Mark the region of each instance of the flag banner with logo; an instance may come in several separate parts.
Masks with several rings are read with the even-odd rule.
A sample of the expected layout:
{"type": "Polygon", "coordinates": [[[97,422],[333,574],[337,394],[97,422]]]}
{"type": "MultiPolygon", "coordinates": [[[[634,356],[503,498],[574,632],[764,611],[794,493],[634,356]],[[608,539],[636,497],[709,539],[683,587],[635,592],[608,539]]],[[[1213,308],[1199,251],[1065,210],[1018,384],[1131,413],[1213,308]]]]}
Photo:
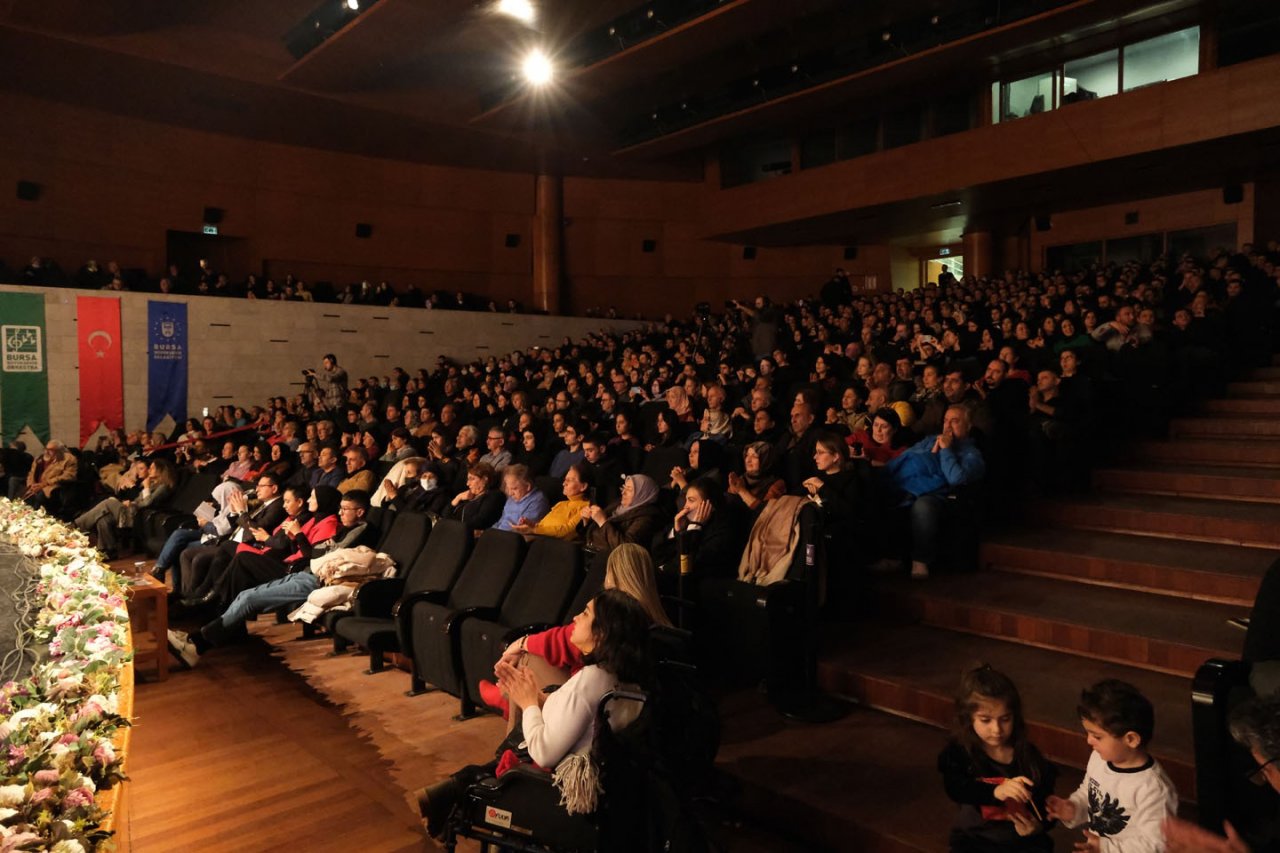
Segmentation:
{"type": "Polygon", "coordinates": [[[44,442],[50,440],[47,346],[45,323],[44,294],[0,293],[0,396],[0,436],[5,442],[12,441],[27,425],[44,442]]]}
{"type": "Polygon", "coordinates": [[[180,425],[187,417],[188,379],[187,304],[151,300],[148,304],[148,324],[149,350],[147,430],[152,430],[168,415],[180,425]]]}
{"type": "Polygon", "coordinates": [[[80,407],[80,446],[84,446],[100,425],[112,430],[124,427],[123,384],[121,340],[120,300],[116,298],[77,296],[77,325],[79,361],[80,407]]]}

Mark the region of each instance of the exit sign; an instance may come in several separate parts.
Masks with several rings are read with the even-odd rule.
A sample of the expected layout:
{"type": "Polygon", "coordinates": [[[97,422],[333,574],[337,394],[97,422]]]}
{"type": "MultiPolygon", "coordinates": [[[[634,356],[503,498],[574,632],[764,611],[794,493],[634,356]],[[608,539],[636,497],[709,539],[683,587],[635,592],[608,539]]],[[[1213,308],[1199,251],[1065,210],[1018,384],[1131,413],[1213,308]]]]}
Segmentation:
{"type": "MultiPolygon", "coordinates": [[[[949,256],[951,253],[951,248],[942,248],[938,250],[940,256],[949,256]]],[[[216,229],[214,229],[214,233],[216,233],[216,229]]],[[[205,233],[208,233],[207,229],[205,233]]],[[[206,230],[208,227],[206,225],[206,230]]]]}
{"type": "Polygon", "coordinates": [[[207,224],[203,226],[202,232],[205,235],[215,236],[218,235],[218,227],[213,225],[207,225],[207,224]]]}

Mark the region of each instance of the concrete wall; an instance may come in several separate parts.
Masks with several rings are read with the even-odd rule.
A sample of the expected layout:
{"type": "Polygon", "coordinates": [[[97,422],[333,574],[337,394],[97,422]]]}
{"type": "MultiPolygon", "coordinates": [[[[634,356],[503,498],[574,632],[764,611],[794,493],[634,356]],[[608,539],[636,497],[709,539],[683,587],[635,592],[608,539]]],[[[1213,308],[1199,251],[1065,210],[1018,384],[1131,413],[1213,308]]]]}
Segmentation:
{"type": "MultiPolygon", "coordinates": [[[[389,374],[396,365],[412,373],[419,367],[433,368],[438,356],[469,360],[536,346],[558,346],[565,336],[578,341],[592,332],[607,328],[622,330],[639,326],[635,322],[563,317],[499,314],[206,298],[161,297],[153,294],[123,293],[122,316],[125,426],[136,429],[144,425],[147,402],[147,300],[188,301],[189,381],[189,415],[224,404],[260,405],[268,396],[296,394],[302,390],[301,368],[318,366],[322,354],[333,351],[352,377],[389,374]]],[[[78,347],[76,333],[76,296],[103,296],[104,292],[0,285],[0,291],[45,293],[51,427],[54,436],[74,445],[79,437],[78,347]]]]}

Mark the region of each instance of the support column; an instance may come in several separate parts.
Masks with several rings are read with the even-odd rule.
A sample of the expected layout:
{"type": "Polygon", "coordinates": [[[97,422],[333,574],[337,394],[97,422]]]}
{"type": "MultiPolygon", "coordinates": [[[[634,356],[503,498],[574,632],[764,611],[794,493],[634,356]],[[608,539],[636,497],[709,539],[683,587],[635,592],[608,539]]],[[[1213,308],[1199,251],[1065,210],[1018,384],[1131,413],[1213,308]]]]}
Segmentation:
{"type": "Polygon", "coordinates": [[[556,314],[562,313],[563,246],[563,179],[557,175],[538,175],[536,179],[536,211],[533,239],[533,306],[535,310],[556,314]]]}
{"type": "Polygon", "coordinates": [[[974,231],[963,234],[964,274],[976,277],[986,277],[992,275],[993,263],[993,239],[990,231],[974,231]]]}

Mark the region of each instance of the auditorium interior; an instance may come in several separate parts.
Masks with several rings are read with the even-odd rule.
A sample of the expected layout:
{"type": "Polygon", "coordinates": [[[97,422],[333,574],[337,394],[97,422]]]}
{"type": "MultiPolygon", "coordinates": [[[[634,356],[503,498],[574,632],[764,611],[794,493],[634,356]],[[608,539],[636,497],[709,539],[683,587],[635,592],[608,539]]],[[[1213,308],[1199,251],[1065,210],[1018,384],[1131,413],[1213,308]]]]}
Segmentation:
{"type": "Polygon", "coordinates": [[[0,544],[0,849],[63,853],[205,851],[764,851],[1180,853],[1280,850],[1280,13],[1274,0],[498,0],[5,0],[0,9],[0,544]]]}

